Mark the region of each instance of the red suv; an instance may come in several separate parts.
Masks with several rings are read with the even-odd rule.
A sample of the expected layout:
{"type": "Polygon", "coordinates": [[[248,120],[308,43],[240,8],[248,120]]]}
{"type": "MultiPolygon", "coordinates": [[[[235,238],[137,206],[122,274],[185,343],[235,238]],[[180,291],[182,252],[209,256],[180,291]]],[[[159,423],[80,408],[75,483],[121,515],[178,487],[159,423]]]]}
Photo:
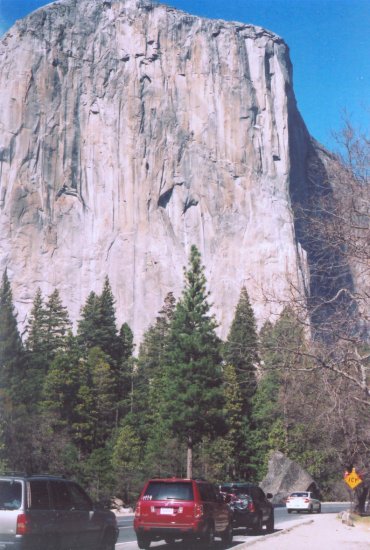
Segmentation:
{"type": "Polygon", "coordinates": [[[140,496],[135,510],[134,527],[137,537],[139,549],[149,549],[151,541],[165,540],[169,545],[177,539],[193,541],[198,540],[202,541],[206,547],[212,548],[216,536],[220,537],[225,544],[229,545],[232,541],[232,519],[230,510],[215,485],[202,480],[175,478],[167,479],[152,479],[147,482],[140,496]]]}

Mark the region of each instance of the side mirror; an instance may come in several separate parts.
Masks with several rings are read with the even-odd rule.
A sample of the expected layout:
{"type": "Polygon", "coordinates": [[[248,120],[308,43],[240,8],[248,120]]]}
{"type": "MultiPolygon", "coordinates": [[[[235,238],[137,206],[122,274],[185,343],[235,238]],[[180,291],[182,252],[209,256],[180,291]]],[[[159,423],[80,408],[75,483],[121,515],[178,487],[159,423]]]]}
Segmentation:
{"type": "Polygon", "coordinates": [[[273,498],[273,494],[269,493],[268,492],[266,496],[268,500],[269,499],[272,499],[273,498]]]}

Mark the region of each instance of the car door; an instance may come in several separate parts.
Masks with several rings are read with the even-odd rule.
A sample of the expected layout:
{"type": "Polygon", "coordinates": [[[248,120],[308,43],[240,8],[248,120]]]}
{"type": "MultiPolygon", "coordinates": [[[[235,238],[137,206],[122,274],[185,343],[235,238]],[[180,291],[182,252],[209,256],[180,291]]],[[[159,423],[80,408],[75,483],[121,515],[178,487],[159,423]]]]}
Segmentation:
{"type": "Polygon", "coordinates": [[[94,507],[90,498],[85,492],[77,483],[72,482],[68,484],[68,486],[70,492],[72,505],[73,507],[72,513],[74,516],[74,523],[77,529],[76,534],[77,548],[80,549],[93,550],[98,547],[98,545],[102,537],[104,525],[99,520],[99,514],[94,512],[94,507]]]}
{"type": "Polygon", "coordinates": [[[53,501],[56,512],[56,521],[60,543],[60,550],[94,550],[100,541],[93,535],[99,535],[97,527],[99,525],[93,521],[94,512],[92,503],[89,498],[77,484],[61,480],[52,480],[50,483],[53,501]]]}

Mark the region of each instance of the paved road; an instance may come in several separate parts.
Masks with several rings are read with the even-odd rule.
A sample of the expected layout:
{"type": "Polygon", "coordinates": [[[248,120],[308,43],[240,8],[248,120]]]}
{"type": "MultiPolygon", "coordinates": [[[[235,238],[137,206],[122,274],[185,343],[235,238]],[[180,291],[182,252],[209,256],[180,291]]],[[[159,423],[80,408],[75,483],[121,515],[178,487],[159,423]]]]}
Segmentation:
{"type": "MultiPolygon", "coordinates": [[[[132,526],[133,520],[133,516],[123,517],[118,518],[120,533],[118,541],[116,545],[116,550],[138,550],[135,534],[132,526]]],[[[275,531],[280,530],[288,526],[303,522],[307,519],[307,514],[303,513],[297,514],[288,514],[285,508],[275,508],[275,531]]],[[[260,535],[246,534],[244,529],[234,531],[234,542],[229,548],[235,548],[241,543],[249,540],[253,541],[259,538],[263,538],[264,534],[260,535]]],[[[334,514],[349,508],[349,503],[322,503],[322,514],[334,514]]],[[[167,545],[163,541],[151,544],[151,548],[155,548],[159,550],[193,550],[190,548],[186,548],[181,544],[177,543],[173,545],[167,545]]],[[[223,547],[219,541],[215,546],[215,550],[221,550],[223,547]]]]}

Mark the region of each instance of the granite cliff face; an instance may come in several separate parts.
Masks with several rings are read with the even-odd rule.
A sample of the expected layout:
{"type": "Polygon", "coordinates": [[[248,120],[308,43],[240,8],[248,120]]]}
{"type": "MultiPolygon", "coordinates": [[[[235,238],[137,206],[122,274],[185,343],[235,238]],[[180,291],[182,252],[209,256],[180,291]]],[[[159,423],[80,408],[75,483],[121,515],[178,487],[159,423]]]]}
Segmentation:
{"type": "Polygon", "coordinates": [[[50,4],[20,21],[1,39],[0,56],[0,269],[8,268],[20,322],[25,320],[38,286],[46,296],[57,286],[73,320],[79,318],[79,310],[91,289],[100,292],[107,273],[117,302],[118,322],[128,321],[138,339],[155,316],[169,290],[179,296],[190,246],[195,243],[201,251],[217,319],[221,325],[221,335],[226,335],[242,285],[247,286],[259,323],[279,308],[266,299],[266,295],[288,296],[291,281],[300,289],[308,273],[306,258],[296,238],[291,201],[292,186],[304,185],[304,161],[310,140],[295,105],[288,48],[279,37],[263,29],[245,24],[197,18],[165,6],[130,0],[63,0],[50,4]]]}

